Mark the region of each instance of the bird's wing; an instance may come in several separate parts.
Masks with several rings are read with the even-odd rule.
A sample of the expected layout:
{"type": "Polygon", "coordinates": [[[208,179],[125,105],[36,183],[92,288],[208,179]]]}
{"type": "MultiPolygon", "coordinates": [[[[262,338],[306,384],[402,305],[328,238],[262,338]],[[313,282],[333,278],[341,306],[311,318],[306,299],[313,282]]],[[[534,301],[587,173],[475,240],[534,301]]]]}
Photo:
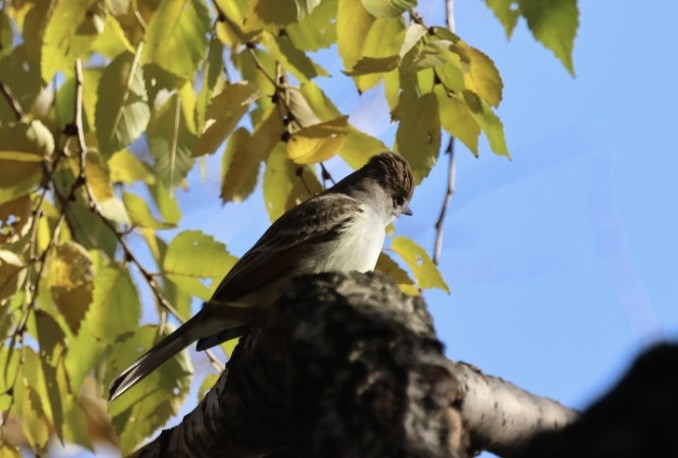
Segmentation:
{"type": "Polygon", "coordinates": [[[349,223],[361,209],[360,201],[343,194],[328,193],[320,195],[305,202],[290,210],[273,223],[253,247],[239,260],[224,278],[216,289],[212,299],[222,301],[234,301],[267,284],[296,271],[301,261],[313,251],[315,245],[331,239],[349,223]]]}

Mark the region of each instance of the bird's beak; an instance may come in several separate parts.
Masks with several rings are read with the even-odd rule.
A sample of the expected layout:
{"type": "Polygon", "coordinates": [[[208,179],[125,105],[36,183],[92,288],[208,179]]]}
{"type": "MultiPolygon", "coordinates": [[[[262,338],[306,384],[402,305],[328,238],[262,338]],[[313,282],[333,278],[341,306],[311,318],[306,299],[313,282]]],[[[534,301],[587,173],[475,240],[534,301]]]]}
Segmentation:
{"type": "Polygon", "coordinates": [[[413,214],[413,213],[410,207],[408,205],[402,212],[402,214],[409,216],[412,216],[413,214]]]}

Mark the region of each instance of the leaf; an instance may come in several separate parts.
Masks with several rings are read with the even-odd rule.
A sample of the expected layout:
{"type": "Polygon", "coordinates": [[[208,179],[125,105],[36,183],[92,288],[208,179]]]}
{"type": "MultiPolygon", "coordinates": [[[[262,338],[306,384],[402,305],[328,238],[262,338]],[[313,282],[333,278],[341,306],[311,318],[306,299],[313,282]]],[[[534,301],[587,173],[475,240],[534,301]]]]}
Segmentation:
{"type": "Polygon", "coordinates": [[[254,84],[259,89],[259,93],[267,96],[258,99],[255,109],[250,112],[250,117],[253,125],[256,126],[261,123],[268,111],[272,105],[272,100],[271,96],[276,92],[276,88],[272,83],[265,75],[275,75],[276,71],[276,62],[270,54],[259,49],[246,49],[232,57],[235,65],[240,71],[242,79],[254,84]],[[254,56],[266,73],[257,68],[254,56]]]}
{"type": "MultiPolygon", "coordinates": [[[[302,84],[298,91],[300,97],[316,119],[308,125],[316,124],[323,121],[328,121],[336,118],[342,115],[333,103],[315,83],[311,82],[302,84]]],[[[292,108],[295,119],[298,119],[299,112],[292,108]]]]}
{"type": "Polygon", "coordinates": [[[206,125],[207,110],[214,93],[222,90],[225,81],[224,74],[224,64],[223,56],[224,48],[221,42],[213,36],[209,44],[208,53],[203,72],[202,86],[198,94],[196,104],[196,116],[197,132],[204,132],[206,125]]]}
{"type": "Polygon", "coordinates": [[[57,2],[50,16],[45,31],[41,53],[41,76],[46,83],[51,80],[57,71],[66,70],[70,73],[77,58],[81,57],[88,52],[97,36],[103,29],[105,18],[103,7],[97,0],[70,0],[57,2]]]}
{"type": "Polygon", "coordinates": [[[236,202],[241,202],[253,192],[256,185],[261,160],[250,153],[248,148],[252,138],[249,132],[243,128],[239,128],[232,134],[224,151],[222,158],[222,174],[221,191],[220,196],[223,203],[231,201],[236,202]]]}
{"type": "Polygon", "coordinates": [[[432,261],[424,249],[409,238],[398,236],[393,239],[391,243],[391,250],[398,254],[406,263],[412,272],[420,289],[426,289],[437,288],[449,293],[450,291],[437,267],[432,261]]]}
{"type": "Polygon", "coordinates": [[[110,181],[113,183],[122,183],[128,185],[132,184],[138,181],[142,181],[148,184],[154,183],[155,179],[151,172],[148,169],[147,165],[140,160],[127,149],[122,149],[111,156],[108,160],[108,166],[110,173],[110,181]]]}
{"type": "Polygon", "coordinates": [[[507,147],[502,122],[494,112],[491,107],[484,102],[474,93],[470,91],[464,91],[463,96],[464,100],[472,113],[474,118],[484,133],[488,140],[491,148],[494,153],[504,156],[510,159],[510,154],[507,147]]]}
{"type": "Polygon", "coordinates": [[[87,318],[92,336],[106,343],[111,343],[119,336],[127,332],[137,329],[141,313],[141,307],[138,293],[126,269],[115,263],[107,263],[98,257],[94,257],[95,272],[93,298],[87,318]]]}
{"type": "Polygon", "coordinates": [[[370,157],[390,150],[385,144],[376,138],[362,132],[353,127],[349,127],[349,131],[339,154],[353,169],[358,169],[367,163],[370,157]]]}
{"type": "Polygon", "coordinates": [[[325,70],[314,62],[302,51],[296,48],[292,42],[287,37],[275,36],[267,32],[263,32],[261,40],[262,44],[269,49],[273,57],[287,70],[296,78],[302,82],[306,82],[318,76],[330,76],[325,70]]]}
{"type": "Polygon", "coordinates": [[[147,129],[147,138],[150,151],[155,160],[157,175],[169,189],[177,186],[186,176],[192,167],[194,162],[191,155],[194,146],[197,140],[188,128],[185,114],[182,110],[179,95],[174,92],[168,99],[153,115],[147,129]]]}
{"type": "Polygon", "coordinates": [[[0,57],[4,56],[12,52],[13,46],[13,32],[10,19],[4,8],[0,13],[0,57]]]}
{"type": "Polygon", "coordinates": [[[110,59],[115,57],[124,51],[134,52],[134,48],[127,37],[123,28],[114,15],[110,14],[106,11],[104,16],[105,20],[105,24],[103,30],[92,44],[92,51],[100,54],[110,59]]]}
{"type": "Polygon", "coordinates": [[[186,79],[192,78],[206,54],[208,41],[207,36],[211,28],[209,11],[203,0],[173,0],[162,2],[151,18],[145,33],[147,43],[144,55],[144,62],[151,62],[180,77],[186,79]]]}
{"type": "MultiPolygon", "coordinates": [[[[162,365],[147,377],[131,388],[129,392],[109,405],[109,410],[113,418],[113,424],[119,435],[122,455],[127,456],[140,442],[177,413],[189,392],[193,372],[193,368],[187,353],[183,351],[169,361],[162,365]]],[[[111,349],[111,355],[108,359],[106,382],[110,382],[113,378],[166,334],[155,326],[145,326],[120,338],[111,349]]]]}
{"type": "Polygon", "coordinates": [[[284,144],[280,143],[276,149],[271,153],[266,164],[263,183],[263,191],[266,208],[268,212],[270,220],[274,221],[286,211],[322,191],[322,187],[318,181],[314,169],[309,166],[300,166],[289,160],[285,151],[284,144]]]}
{"type": "Polygon", "coordinates": [[[35,388],[27,383],[23,388],[23,408],[21,413],[22,423],[22,430],[26,437],[28,444],[33,450],[40,451],[45,450],[49,439],[49,431],[45,414],[42,405],[40,397],[35,388]]]}
{"type": "Polygon", "coordinates": [[[132,224],[139,227],[153,229],[169,229],[177,226],[174,224],[160,221],[153,216],[149,207],[145,200],[137,195],[129,192],[123,192],[123,201],[129,215],[132,224]]]}
{"type": "MultiPolygon", "coordinates": [[[[321,123],[323,121],[318,116],[315,111],[310,105],[303,92],[295,87],[290,87],[285,91],[286,99],[286,104],[290,112],[292,120],[288,126],[288,129],[293,129],[298,130],[301,128],[310,126],[321,123]]],[[[313,83],[305,83],[309,85],[313,83]]]]}
{"type": "Polygon", "coordinates": [[[476,93],[484,100],[492,106],[497,107],[502,99],[503,83],[499,72],[494,63],[487,55],[460,40],[452,46],[454,50],[462,56],[469,67],[464,76],[464,80],[466,88],[476,93]]]}
{"type": "Polygon", "coordinates": [[[231,268],[238,259],[228,253],[224,244],[217,241],[212,237],[199,231],[184,231],[177,235],[168,246],[166,255],[163,261],[163,271],[168,274],[173,274],[199,278],[221,279],[231,268]]]}
{"type": "Polygon", "coordinates": [[[440,118],[442,127],[451,135],[460,140],[472,151],[474,155],[478,156],[478,139],[481,129],[472,112],[464,100],[455,94],[447,91],[440,85],[436,85],[434,91],[437,98],[440,112],[440,118]]]}
{"type": "Polygon", "coordinates": [[[507,38],[510,39],[515,28],[519,15],[519,4],[514,0],[485,0],[485,2],[502,24],[504,27],[507,38]]]}
{"type": "Polygon", "coordinates": [[[206,128],[197,141],[191,155],[195,157],[214,152],[233,131],[253,102],[257,94],[256,86],[243,81],[235,84],[227,83],[222,92],[212,99],[206,113],[206,128]]]}
{"type": "MultiPolygon", "coordinates": [[[[15,46],[8,55],[0,56],[0,78],[11,90],[14,95],[15,100],[25,109],[32,106],[40,93],[41,93],[42,81],[40,74],[40,65],[39,58],[33,58],[26,42],[15,46]]],[[[0,122],[7,123],[16,121],[16,115],[4,98],[0,99],[0,122]]],[[[33,9],[44,9],[48,6],[47,2],[41,3],[33,9]]]]}
{"type": "MultiPolygon", "coordinates": [[[[24,228],[30,219],[31,211],[31,200],[29,195],[24,195],[16,199],[0,204],[0,244],[8,243],[20,237],[24,228]]],[[[0,285],[0,291],[3,289],[0,285]]],[[[3,294],[0,294],[1,299],[3,294]]]]}
{"type": "Polygon", "coordinates": [[[47,397],[50,405],[52,425],[58,438],[63,442],[64,435],[63,431],[64,423],[63,407],[60,389],[57,379],[57,372],[56,367],[64,351],[64,346],[65,334],[53,317],[43,310],[36,310],[35,315],[38,342],[40,346],[40,360],[43,373],[47,397]]]}
{"type": "Polygon", "coordinates": [[[404,65],[402,72],[403,75],[409,75],[420,70],[428,68],[433,68],[436,74],[444,86],[449,90],[460,92],[465,89],[465,73],[462,67],[461,57],[458,52],[454,52],[454,43],[448,40],[430,40],[423,48],[410,65],[404,65]]]}
{"type": "Polygon", "coordinates": [[[341,148],[348,131],[348,116],[342,116],[333,120],[303,128],[294,134],[288,141],[286,150],[289,158],[299,164],[308,164],[320,162],[328,159],[335,155],[341,148]]]}
{"type": "Polygon", "coordinates": [[[440,150],[440,122],[438,104],[435,94],[429,93],[418,96],[409,90],[401,93],[399,108],[399,116],[400,122],[396,135],[396,151],[402,154],[408,161],[412,168],[416,183],[420,183],[429,173],[436,161],[440,150]]]}
{"type": "Polygon", "coordinates": [[[23,260],[15,253],[11,251],[3,249],[0,249],[0,277],[2,280],[0,283],[0,304],[4,303],[4,300],[12,297],[17,292],[17,288],[22,284],[26,274],[25,266],[23,260]]]}
{"type": "Polygon", "coordinates": [[[384,57],[363,57],[356,63],[350,71],[343,72],[348,76],[356,76],[389,72],[397,68],[400,62],[400,58],[396,55],[384,57]]]}
{"type": "Polygon", "coordinates": [[[130,220],[122,202],[115,196],[109,176],[108,164],[100,154],[94,151],[89,151],[86,157],[85,175],[87,179],[87,184],[102,215],[108,219],[119,223],[128,225],[130,220]]]}
{"type": "Polygon", "coordinates": [[[116,57],[104,70],[99,83],[96,111],[95,123],[100,152],[107,155],[126,147],[139,137],[145,130],[150,118],[150,113],[142,70],[138,63],[140,54],[138,49],[137,54],[123,53],[116,57]]]}
{"type": "Polygon", "coordinates": [[[574,77],[574,70],[572,56],[574,41],[579,24],[579,11],[577,5],[577,0],[553,0],[546,2],[542,0],[520,0],[520,13],[526,18],[528,26],[536,39],[553,52],[566,68],[574,77]]]}
{"type": "Polygon", "coordinates": [[[245,31],[254,31],[270,25],[285,25],[299,20],[311,13],[321,0],[253,0],[248,3],[248,10],[244,19],[245,31]]]}
{"type": "Polygon", "coordinates": [[[385,253],[381,252],[379,256],[375,270],[387,274],[398,286],[402,292],[411,296],[419,296],[419,291],[413,281],[405,271],[389,256],[385,253]]]}
{"type": "Polygon", "coordinates": [[[0,458],[22,458],[23,455],[19,449],[14,445],[4,441],[0,445],[0,458]]]}
{"type": "Polygon", "coordinates": [[[315,51],[332,46],[337,40],[335,19],[336,17],[338,0],[322,0],[311,13],[300,20],[292,23],[287,26],[285,30],[287,35],[294,46],[298,49],[304,51],[315,51]]]}
{"type": "Polygon", "coordinates": [[[219,378],[219,375],[215,374],[208,374],[200,385],[198,393],[198,401],[202,401],[209,390],[215,385],[219,378]]]}
{"type": "Polygon", "coordinates": [[[49,279],[50,292],[54,301],[72,332],[77,335],[80,324],[89,308],[93,295],[93,262],[88,252],[80,245],[72,241],[67,241],[57,247],[50,262],[49,279]]]}
{"type": "Polygon", "coordinates": [[[360,0],[339,0],[336,20],[337,28],[337,42],[339,54],[346,69],[352,69],[362,56],[364,42],[375,20],[375,18],[366,11],[360,0]]]}
{"type": "Polygon", "coordinates": [[[368,12],[378,18],[395,18],[400,16],[405,12],[417,6],[417,0],[361,0],[363,5],[368,12]]]}

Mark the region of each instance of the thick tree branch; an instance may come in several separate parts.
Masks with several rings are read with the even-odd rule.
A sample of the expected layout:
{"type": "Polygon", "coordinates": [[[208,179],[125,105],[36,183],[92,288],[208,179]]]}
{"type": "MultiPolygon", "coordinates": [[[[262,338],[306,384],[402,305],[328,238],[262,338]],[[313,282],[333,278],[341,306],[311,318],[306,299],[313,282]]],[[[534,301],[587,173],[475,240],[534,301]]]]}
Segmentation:
{"type": "MultiPolygon", "coordinates": [[[[442,345],[435,337],[431,319],[422,300],[403,295],[388,278],[380,274],[328,274],[300,278],[273,310],[266,313],[261,328],[255,329],[242,339],[222,376],[200,405],[176,427],[166,431],[136,454],[141,457],[183,456],[320,456],[324,457],[375,456],[466,457],[481,448],[509,449],[514,442],[512,437],[503,438],[506,444],[487,439],[485,430],[491,427],[504,428],[494,416],[511,414],[509,403],[527,400],[535,406],[546,405],[566,419],[575,417],[572,412],[551,401],[544,401],[496,378],[486,377],[464,364],[453,365],[444,355],[442,345]]],[[[536,408],[519,411],[527,417],[514,422],[530,432],[546,429],[554,422],[537,415],[536,408]]]]}

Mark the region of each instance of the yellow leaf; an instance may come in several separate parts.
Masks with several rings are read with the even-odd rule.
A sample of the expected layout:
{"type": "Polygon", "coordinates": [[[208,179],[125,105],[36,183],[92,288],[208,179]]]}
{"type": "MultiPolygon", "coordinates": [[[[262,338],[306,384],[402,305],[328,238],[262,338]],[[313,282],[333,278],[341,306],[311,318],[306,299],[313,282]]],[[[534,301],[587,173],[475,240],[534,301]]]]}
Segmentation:
{"type": "Polygon", "coordinates": [[[449,294],[450,290],[437,267],[423,248],[410,239],[405,237],[400,236],[393,239],[391,245],[391,250],[395,252],[405,261],[412,272],[420,289],[440,288],[449,294]]]}
{"type": "Polygon", "coordinates": [[[340,156],[354,169],[358,169],[367,163],[370,157],[390,150],[385,144],[378,139],[362,132],[351,126],[341,149],[340,156]]]}
{"type": "Polygon", "coordinates": [[[492,106],[497,107],[502,99],[503,83],[499,72],[494,63],[488,56],[477,49],[470,46],[460,40],[453,45],[452,49],[464,58],[464,62],[468,64],[468,69],[464,75],[464,82],[467,89],[471,90],[492,106]]]}
{"type": "Polygon", "coordinates": [[[78,331],[81,322],[89,308],[93,295],[93,265],[91,257],[85,249],[77,243],[70,241],[57,246],[50,263],[49,284],[52,298],[74,334],[78,331]]]}
{"type": "Polygon", "coordinates": [[[413,296],[419,296],[419,291],[413,281],[403,269],[390,257],[386,254],[382,252],[379,256],[375,270],[386,274],[398,285],[403,293],[413,296]]]}
{"type": "Polygon", "coordinates": [[[108,166],[110,173],[110,182],[117,183],[131,184],[137,181],[143,181],[149,184],[154,183],[155,179],[148,169],[148,167],[126,148],[113,154],[108,161],[108,166]]]}
{"type": "Polygon", "coordinates": [[[451,135],[460,140],[472,151],[474,155],[478,156],[478,139],[480,132],[480,127],[473,115],[467,104],[455,94],[447,91],[442,85],[436,85],[434,91],[437,98],[440,112],[440,119],[442,127],[451,135]]]}
{"type": "Polygon", "coordinates": [[[123,192],[123,201],[133,225],[150,229],[169,229],[175,227],[175,224],[160,221],[153,216],[148,205],[144,199],[134,194],[127,192],[123,192]]]}
{"type": "Polygon", "coordinates": [[[222,157],[222,175],[221,192],[220,196],[223,202],[233,201],[236,202],[241,202],[252,193],[256,185],[261,159],[251,154],[248,148],[251,142],[252,137],[248,131],[243,128],[239,128],[230,137],[222,157]]]}
{"type": "Polygon", "coordinates": [[[287,154],[290,159],[299,164],[310,164],[326,160],[333,156],[339,151],[343,144],[349,128],[347,116],[342,116],[333,120],[303,128],[292,136],[287,144],[287,154]]]}
{"type": "Polygon", "coordinates": [[[11,251],[2,249],[0,252],[0,278],[2,278],[2,282],[0,282],[0,304],[6,299],[11,298],[17,292],[17,288],[22,284],[26,274],[26,271],[22,259],[15,253],[11,251]]]}
{"type": "Polygon", "coordinates": [[[29,195],[25,195],[16,199],[0,204],[0,243],[6,243],[19,237],[29,220],[31,213],[31,200],[29,195]]]}

